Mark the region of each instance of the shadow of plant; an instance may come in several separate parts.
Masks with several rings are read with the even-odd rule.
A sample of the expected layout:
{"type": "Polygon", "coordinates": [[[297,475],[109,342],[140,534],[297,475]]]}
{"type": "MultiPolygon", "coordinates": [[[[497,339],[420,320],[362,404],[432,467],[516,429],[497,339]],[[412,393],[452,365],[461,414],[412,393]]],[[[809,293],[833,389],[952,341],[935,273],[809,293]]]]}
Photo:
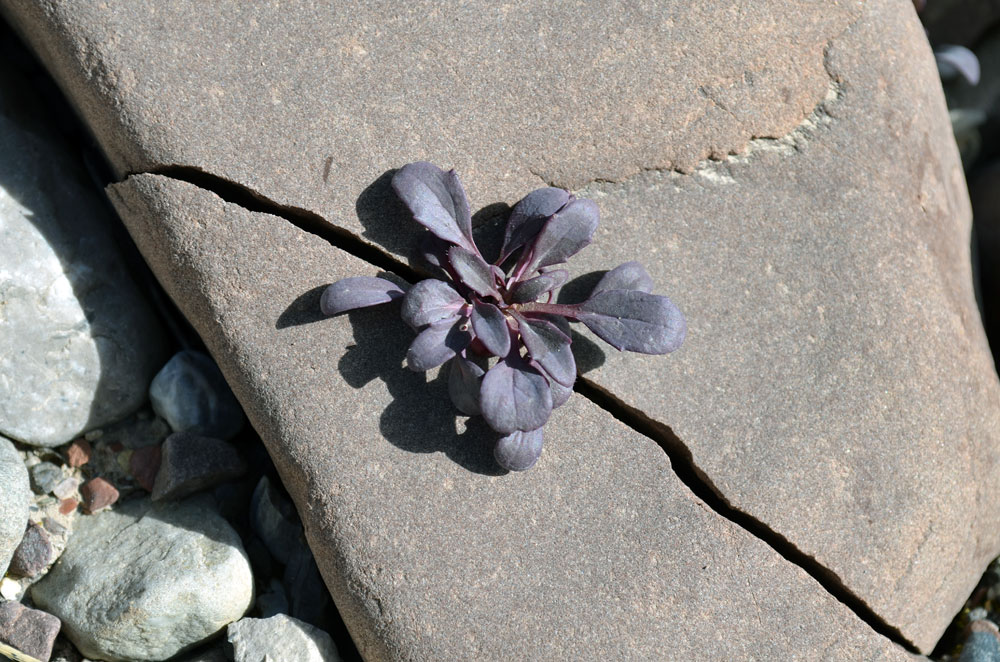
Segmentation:
{"type": "Polygon", "coordinates": [[[348,347],[338,364],[339,372],[352,387],[360,389],[375,379],[381,379],[394,399],[380,416],[380,430],[385,439],[399,448],[416,453],[441,452],[467,470],[484,475],[500,475],[507,473],[493,461],[492,448],[497,436],[480,417],[466,419],[463,430],[459,431],[461,417],[450,401],[447,388],[447,368],[440,370],[437,376],[428,381],[426,374],[409,370],[404,364],[406,352],[415,334],[399,319],[397,303],[378,308],[362,309],[347,313],[356,345],[348,347]]]}

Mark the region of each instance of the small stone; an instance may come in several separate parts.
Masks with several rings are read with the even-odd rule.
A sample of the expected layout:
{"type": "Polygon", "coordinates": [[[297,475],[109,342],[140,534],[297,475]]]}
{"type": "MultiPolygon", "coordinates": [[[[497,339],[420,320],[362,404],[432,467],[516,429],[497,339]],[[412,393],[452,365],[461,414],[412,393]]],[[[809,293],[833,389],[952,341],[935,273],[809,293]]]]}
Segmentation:
{"type": "Polygon", "coordinates": [[[48,534],[41,526],[31,523],[28,528],[21,542],[15,551],[9,567],[9,572],[15,576],[32,578],[39,574],[49,564],[52,553],[52,549],[48,534]]]}
{"type": "Polygon", "coordinates": [[[66,450],[66,458],[69,466],[76,468],[80,467],[86,464],[90,461],[92,450],[91,445],[88,440],[85,438],[73,441],[66,450]]]}
{"type": "Polygon", "coordinates": [[[75,493],[80,483],[79,479],[72,477],[67,477],[56,484],[52,491],[55,496],[60,499],[65,499],[75,493]]]}
{"type": "Polygon", "coordinates": [[[95,429],[88,432],[84,435],[84,440],[89,442],[98,440],[104,435],[103,430],[99,429],[95,429]]]}
{"type": "Polygon", "coordinates": [[[174,355],[154,378],[150,386],[149,395],[154,411],[165,420],[175,432],[186,431],[226,440],[235,436],[242,427],[244,418],[242,409],[214,361],[206,354],[190,350],[184,350],[174,355]]]}
{"type": "Polygon", "coordinates": [[[16,600],[20,596],[21,588],[20,583],[9,577],[3,577],[0,581],[0,597],[10,601],[16,600]]]}
{"type": "Polygon", "coordinates": [[[165,660],[206,640],[243,615],[253,602],[253,577],[237,533],[214,510],[209,499],[190,499],[160,507],[146,498],[131,499],[110,510],[80,520],[58,563],[30,589],[33,602],[61,618],[65,624],[65,633],[86,657],[104,660],[165,660]]]}
{"type": "Polygon", "coordinates": [[[43,462],[33,465],[29,470],[29,474],[32,489],[36,494],[43,495],[52,491],[58,481],[64,477],[60,467],[50,462],[43,462]]]}
{"type": "Polygon", "coordinates": [[[313,626],[283,614],[264,619],[245,618],[229,626],[226,637],[232,648],[233,662],[259,662],[264,659],[283,660],[294,660],[298,662],[339,662],[341,658],[329,634],[313,626]]]}
{"type": "Polygon", "coordinates": [[[53,644],[61,626],[60,620],[54,616],[43,611],[29,608],[17,602],[0,602],[0,641],[42,662],[47,662],[51,655],[53,644]]]}
{"type": "Polygon", "coordinates": [[[84,513],[88,514],[92,514],[116,502],[119,496],[118,490],[105,479],[99,477],[89,480],[80,487],[84,513]]]}
{"type": "Polygon", "coordinates": [[[260,538],[274,558],[285,565],[289,562],[296,547],[302,547],[301,536],[301,525],[298,520],[294,507],[289,500],[272,487],[267,476],[262,476],[251,498],[250,511],[250,526],[260,538]]]}
{"type": "Polygon", "coordinates": [[[215,438],[199,436],[189,432],[180,432],[169,436],[162,446],[162,460],[152,491],[152,497],[154,501],[180,498],[238,477],[246,470],[246,465],[234,447],[226,442],[215,438]]]}
{"type": "Polygon", "coordinates": [[[970,624],[968,629],[969,633],[957,662],[1000,662],[1000,633],[996,624],[985,620],[977,620],[970,624]]]}
{"type": "Polygon", "coordinates": [[[5,573],[10,559],[24,534],[24,529],[29,517],[29,507],[32,501],[29,476],[21,457],[11,442],[0,437],[0,577],[5,573]]]}
{"type": "Polygon", "coordinates": [[[62,536],[67,532],[67,528],[51,517],[45,517],[42,522],[42,526],[51,534],[57,536],[62,536]]]}
{"type": "Polygon", "coordinates": [[[131,454],[128,465],[129,472],[140,486],[148,492],[152,492],[153,488],[161,463],[162,452],[159,444],[136,449],[131,454]]]}
{"type": "Polygon", "coordinates": [[[74,511],[75,511],[79,504],[78,500],[74,498],[68,498],[64,499],[60,502],[59,513],[63,515],[68,515],[74,511]]]}

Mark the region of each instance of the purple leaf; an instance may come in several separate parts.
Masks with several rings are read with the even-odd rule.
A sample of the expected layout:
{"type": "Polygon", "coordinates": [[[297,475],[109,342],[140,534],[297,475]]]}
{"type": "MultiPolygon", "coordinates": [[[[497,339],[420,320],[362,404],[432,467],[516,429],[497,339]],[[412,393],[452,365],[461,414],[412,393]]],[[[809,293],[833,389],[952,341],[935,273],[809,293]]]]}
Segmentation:
{"type": "Polygon", "coordinates": [[[572,387],[563,385],[553,380],[550,383],[550,388],[552,396],[553,405],[553,409],[560,407],[567,402],[573,391],[572,387]]]}
{"type": "Polygon", "coordinates": [[[543,444],[543,433],[541,428],[526,432],[516,431],[499,439],[494,449],[494,457],[500,466],[510,471],[524,471],[533,467],[541,455],[543,444]]]}
{"type": "Polygon", "coordinates": [[[570,347],[570,339],[552,323],[542,320],[532,320],[521,317],[519,320],[521,337],[531,359],[535,361],[551,379],[565,386],[572,386],[577,376],[575,360],[570,347]]]}
{"type": "Polygon", "coordinates": [[[555,269],[515,285],[511,294],[511,302],[516,303],[523,303],[535,301],[541,296],[565,284],[569,277],[568,271],[560,269],[555,269]]]}
{"type": "Polygon", "coordinates": [[[501,360],[488,371],[483,379],[481,390],[481,411],[489,426],[501,434],[509,434],[518,430],[527,431],[542,427],[548,419],[552,408],[551,390],[544,376],[520,357],[516,352],[512,351],[506,358],[501,360]]]}
{"type": "Polygon", "coordinates": [[[664,354],[677,350],[686,335],[686,324],[683,314],[667,297],[633,290],[608,290],[599,293],[580,305],[577,318],[599,337],[618,349],[650,354],[664,354]]]}
{"type": "Polygon", "coordinates": [[[466,348],[472,339],[472,334],[468,331],[468,318],[459,318],[456,322],[448,319],[429,326],[419,333],[407,352],[407,362],[410,369],[416,371],[426,371],[442,364],[466,348]]]}
{"type": "Polygon", "coordinates": [[[491,268],[478,254],[472,253],[458,246],[452,246],[448,253],[449,262],[462,283],[481,296],[493,296],[499,299],[499,295],[496,290],[494,282],[494,275],[491,268]]]}
{"type": "Polygon", "coordinates": [[[321,297],[320,304],[321,311],[327,315],[334,315],[348,310],[382,304],[402,297],[405,292],[396,284],[382,278],[361,276],[345,278],[332,284],[325,289],[321,297]]]}
{"type": "Polygon", "coordinates": [[[511,341],[506,318],[499,308],[492,304],[479,302],[475,304],[471,316],[471,324],[476,336],[486,349],[493,354],[502,357],[507,355],[510,350],[511,341]]]}
{"type": "Polygon", "coordinates": [[[426,279],[411,287],[404,297],[401,309],[401,317],[409,325],[415,329],[458,315],[461,308],[468,302],[446,282],[433,279],[426,279]]]}
{"type": "Polygon", "coordinates": [[[449,386],[449,395],[456,408],[466,415],[473,416],[480,414],[480,383],[485,371],[479,366],[460,355],[456,355],[450,363],[449,386]]]}
{"type": "Polygon", "coordinates": [[[530,255],[530,261],[525,269],[518,270],[523,273],[530,273],[542,267],[564,262],[591,242],[598,223],[599,209],[591,199],[574,199],[548,220],[544,225],[526,252],[530,255]]]}
{"type": "Polygon", "coordinates": [[[977,85],[980,79],[980,63],[975,53],[963,46],[957,45],[943,45],[935,49],[934,54],[941,78],[946,79],[954,78],[959,75],[963,76],[971,85],[977,85]]]}
{"type": "Polygon", "coordinates": [[[429,264],[442,270],[445,268],[447,252],[449,245],[430,233],[423,233],[420,243],[419,250],[420,256],[429,264]]]}
{"type": "Polygon", "coordinates": [[[634,290],[649,293],[653,287],[652,279],[640,263],[633,261],[624,263],[606,273],[592,290],[591,297],[601,292],[609,290],[634,290]]]}
{"type": "Polygon", "coordinates": [[[512,211],[506,227],[503,245],[498,263],[502,262],[517,249],[532,240],[539,231],[546,220],[570,201],[572,197],[566,190],[550,187],[534,190],[516,204],[512,211]]]}
{"type": "Polygon", "coordinates": [[[396,172],[392,179],[391,185],[403,202],[413,214],[416,221],[425,227],[438,237],[450,243],[462,246],[473,252],[477,252],[472,236],[470,210],[466,195],[454,170],[447,172],[428,162],[417,162],[405,165],[396,172]]]}

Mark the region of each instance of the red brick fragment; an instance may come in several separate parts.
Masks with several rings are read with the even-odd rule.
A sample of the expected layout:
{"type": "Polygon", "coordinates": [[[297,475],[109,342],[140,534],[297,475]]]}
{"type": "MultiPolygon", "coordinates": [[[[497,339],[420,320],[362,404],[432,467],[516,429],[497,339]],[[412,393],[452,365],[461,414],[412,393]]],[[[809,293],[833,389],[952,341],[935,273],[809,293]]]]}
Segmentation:
{"type": "Polygon", "coordinates": [[[65,498],[60,503],[59,512],[63,515],[67,515],[75,510],[79,504],[78,500],[74,498],[65,498]]]}
{"type": "Polygon", "coordinates": [[[98,477],[90,480],[85,483],[80,487],[80,491],[83,501],[83,512],[87,514],[91,514],[116,502],[119,496],[119,492],[113,485],[103,478],[98,477]]]}
{"type": "Polygon", "coordinates": [[[156,476],[161,464],[161,447],[156,445],[136,449],[132,454],[129,460],[129,471],[139,485],[147,491],[152,492],[156,476]]]}
{"type": "Polygon", "coordinates": [[[88,463],[91,457],[92,449],[90,443],[86,440],[81,438],[72,442],[66,451],[66,458],[69,465],[75,468],[82,466],[88,463]]]}

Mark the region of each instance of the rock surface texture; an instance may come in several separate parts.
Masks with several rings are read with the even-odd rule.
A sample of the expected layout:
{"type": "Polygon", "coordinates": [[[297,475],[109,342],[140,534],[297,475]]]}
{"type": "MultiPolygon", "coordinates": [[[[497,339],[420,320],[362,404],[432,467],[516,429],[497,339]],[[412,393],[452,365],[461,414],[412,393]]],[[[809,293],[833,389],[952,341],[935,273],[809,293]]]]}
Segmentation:
{"type": "Polygon", "coordinates": [[[29,514],[29,507],[32,497],[28,473],[13,444],[7,440],[0,437],[0,578],[6,572],[10,561],[24,534],[29,514]]]}
{"type": "Polygon", "coordinates": [[[276,660],[294,660],[298,662],[340,662],[340,657],[330,636],[325,632],[304,622],[282,614],[265,619],[246,618],[230,625],[227,629],[227,639],[232,648],[234,662],[256,662],[267,659],[276,660]]]}
{"type": "Polygon", "coordinates": [[[163,358],[163,338],[157,320],[129,277],[109,232],[113,219],[105,203],[96,195],[81,163],[75,162],[50,128],[39,126],[22,97],[24,86],[10,70],[0,76],[0,322],[0,433],[36,446],[54,446],[65,443],[82,432],[121,419],[144,402],[146,386],[163,358]]]}
{"type": "Polygon", "coordinates": [[[237,533],[202,501],[188,501],[165,510],[139,498],[106,512],[81,520],[59,562],[30,592],[36,604],[63,620],[63,630],[85,656],[112,661],[161,661],[198,644],[242,616],[252,603],[253,586],[250,568],[237,533]]]}
{"type": "Polygon", "coordinates": [[[441,384],[399,368],[411,335],[388,311],[364,311],[320,322],[316,313],[321,287],[342,277],[377,273],[310,234],[335,225],[397,258],[408,259],[417,233],[388,193],[386,171],[420,158],[458,169],[475,207],[517,199],[545,182],[577,188],[600,204],[603,220],[596,243],[575,259],[577,269],[603,270],[635,258],[686,313],[690,333],[683,349],[669,358],[601,353],[575,342],[587,381],[628,420],[641,423],[725,501],[796,550],[899,639],[929,651],[1000,547],[1000,393],[968,282],[968,201],[932,58],[909,0],[827,3],[789,9],[787,3],[634,3],[625,11],[547,2],[517,8],[476,2],[459,9],[368,2],[339,13],[244,4],[212,14],[192,4],[4,1],[2,5],[81,109],[122,177],[140,172],[110,193],[159,280],[198,329],[273,455],[300,512],[325,578],[363,654],[372,659],[547,659],[629,649],[639,658],[738,659],[905,657],[775,550],[703,507],[674,477],[662,450],[578,395],[554,415],[542,461],[524,476],[493,476],[480,428],[457,426],[441,384]],[[245,205],[223,203],[207,186],[245,205]],[[248,211],[269,210],[297,223],[248,211]]]}

